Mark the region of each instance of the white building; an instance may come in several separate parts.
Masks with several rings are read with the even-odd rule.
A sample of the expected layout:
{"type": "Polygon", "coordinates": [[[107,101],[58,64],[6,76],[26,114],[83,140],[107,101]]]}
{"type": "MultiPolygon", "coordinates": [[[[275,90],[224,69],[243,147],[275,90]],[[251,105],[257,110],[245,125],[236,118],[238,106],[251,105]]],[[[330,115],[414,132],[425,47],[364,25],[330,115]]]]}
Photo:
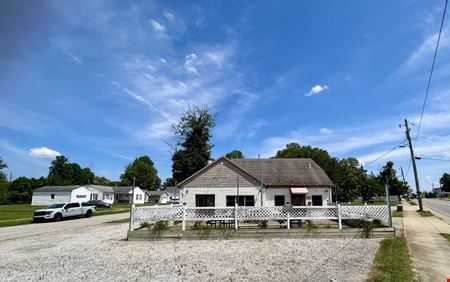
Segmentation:
{"type": "Polygon", "coordinates": [[[322,168],[311,159],[307,158],[297,159],[293,158],[289,159],[276,158],[272,159],[229,159],[222,157],[200,170],[177,185],[183,190],[181,196],[186,205],[199,207],[212,206],[221,207],[234,206],[237,198],[239,206],[281,206],[287,203],[297,206],[325,206],[332,203],[332,193],[331,188],[333,184],[322,168]]]}
{"type": "MultiPolygon", "coordinates": [[[[132,186],[123,186],[121,187],[112,187],[113,191],[114,191],[115,203],[130,203],[132,198],[133,191],[132,186]]],[[[144,191],[138,187],[136,186],[134,189],[134,203],[137,204],[144,204],[146,195],[144,191]]]]}
{"type": "Polygon", "coordinates": [[[147,195],[147,202],[152,202],[160,204],[167,204],[169,201],[169,194],[165,191],[145,191],[147,195]]]}
{"type": "Polygon", "coordinates": [[[32,201],[31,205],[48,205],[56,203],[73,202],[85,202],[89,200],[93,191],[84,186],[72,185],[74,186],[46,186],[38,188],[33,191],[32,201]]]}

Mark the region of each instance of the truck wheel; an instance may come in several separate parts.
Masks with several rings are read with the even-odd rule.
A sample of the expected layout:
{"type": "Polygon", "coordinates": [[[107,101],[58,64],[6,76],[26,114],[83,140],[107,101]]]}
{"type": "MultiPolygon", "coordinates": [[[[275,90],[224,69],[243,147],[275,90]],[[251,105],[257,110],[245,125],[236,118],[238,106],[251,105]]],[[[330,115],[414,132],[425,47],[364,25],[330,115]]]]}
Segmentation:
{"type": "Polygon", "coordinates": [[[85,215],[86,218],[88,218],[92,216],[92,211],[90,210],[88,210],[85,215]]]}
{"type": "Polygon", "coordinates": [[[55,222],[58,222],[62,220],[62,215],[59,213],[58,213],[54,215],[54,218],[53,218],[55,222]]]}

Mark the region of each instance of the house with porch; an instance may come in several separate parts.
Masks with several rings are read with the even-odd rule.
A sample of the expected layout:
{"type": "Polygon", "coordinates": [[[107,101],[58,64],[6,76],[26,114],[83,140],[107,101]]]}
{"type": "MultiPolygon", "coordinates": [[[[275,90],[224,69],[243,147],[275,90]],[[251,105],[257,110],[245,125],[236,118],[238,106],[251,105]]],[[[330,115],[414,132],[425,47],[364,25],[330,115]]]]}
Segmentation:
{"type": "Polygon", "coordinates": [[[309,158],[285,158],[263,159],[229,159],[225,157],[221,157],[210,164],[179,183],[181,201],[186,203],[187,207],[219,207],[234,206],[237,200],[239,206],[264,206],[268,207],[279,206],[289,203],[295,206],[325,206],[332,203],[332,188],[333,184],[322,168],[309,158]]]}
{"type": "MultiPolygon", "coordinates": [[[[112,187],[114,195],[114,202],[117,203],[130,203],[132,199],[133,193],[133,187],[131,186],[121,186],[117,187],[112,187]]],[[[136,204],[145,204],[146,194],[143,190],[136,186],[135,188],[134,186],[134,201],[132,201],[136,204]]]]}

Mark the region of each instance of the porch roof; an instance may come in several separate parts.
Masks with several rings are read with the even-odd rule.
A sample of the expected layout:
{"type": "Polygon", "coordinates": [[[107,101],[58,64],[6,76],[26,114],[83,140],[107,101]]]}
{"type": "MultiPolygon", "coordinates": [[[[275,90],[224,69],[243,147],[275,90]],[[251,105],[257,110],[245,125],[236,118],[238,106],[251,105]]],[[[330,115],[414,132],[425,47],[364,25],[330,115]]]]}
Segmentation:
{"type": "Polygon", "coordinates": [[[308,189],[305,187],[292,187],[291,189],[291,193],[294,194],[308,194],[308,189]]]}

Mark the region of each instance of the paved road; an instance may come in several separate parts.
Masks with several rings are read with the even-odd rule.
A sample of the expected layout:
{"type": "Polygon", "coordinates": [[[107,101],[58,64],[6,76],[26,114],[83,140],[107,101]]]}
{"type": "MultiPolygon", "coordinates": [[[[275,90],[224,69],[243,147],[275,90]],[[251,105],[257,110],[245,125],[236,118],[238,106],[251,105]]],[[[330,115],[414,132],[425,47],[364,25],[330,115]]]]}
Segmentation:
{"type": "Polygon", "coordinates": [[[432,210],[436,210],[438,212],[450,218],[450,201],[437,199],[423,199],[423,205],[428,208],[432,210]]]}
{"type": "MultiPolygon", "coordinates": [[[[120,214],[115,214],[91,217],[91,218],[70,219],[59,222],[53,222],[39,223],[0,228],[0,242],[7,240],[37,235],[47,235],[50,233],[60,233],[65,230],[76,229],[80,229],[94,226],[102,224],[106,222],[123,219],[129,217],[129,213],[118,213],[120,214]]],[[[126,237],[126,234],[123,235],[126,237]]]]}

